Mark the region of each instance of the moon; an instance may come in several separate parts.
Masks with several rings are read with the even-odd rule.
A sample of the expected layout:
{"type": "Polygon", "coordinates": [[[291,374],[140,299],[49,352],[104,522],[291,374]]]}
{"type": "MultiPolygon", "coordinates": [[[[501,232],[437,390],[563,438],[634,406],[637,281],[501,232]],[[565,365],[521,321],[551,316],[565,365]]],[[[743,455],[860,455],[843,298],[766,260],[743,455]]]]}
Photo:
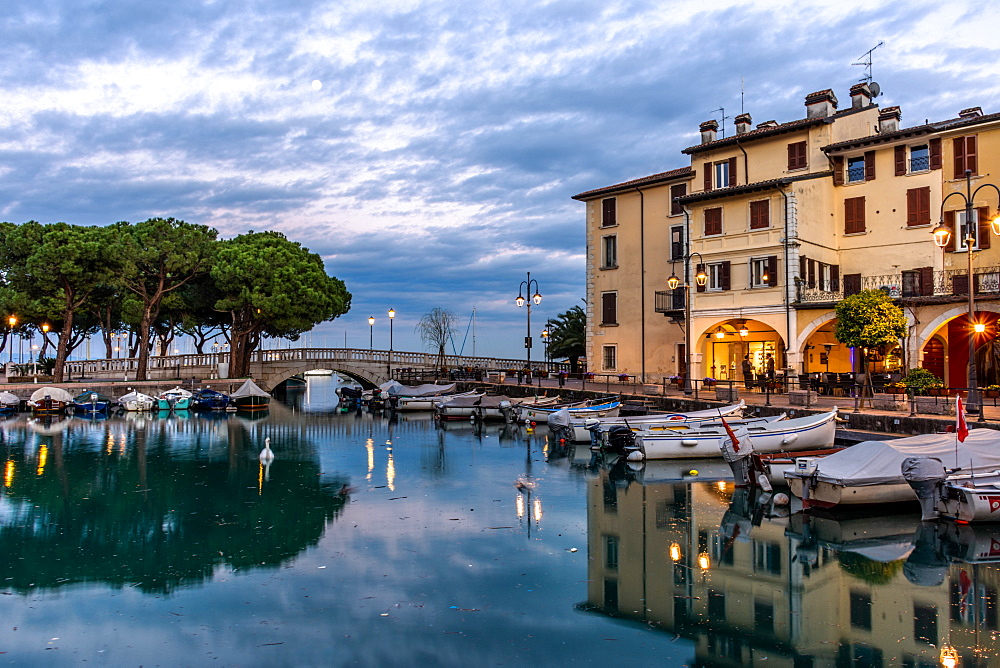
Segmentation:
{"type": "Polygon", "coordinates": [[[321,81],[317,79],[311,82],[311,86],[314,90],[318,91],[322,89],[323,85],[322,81],[321,81]]]}

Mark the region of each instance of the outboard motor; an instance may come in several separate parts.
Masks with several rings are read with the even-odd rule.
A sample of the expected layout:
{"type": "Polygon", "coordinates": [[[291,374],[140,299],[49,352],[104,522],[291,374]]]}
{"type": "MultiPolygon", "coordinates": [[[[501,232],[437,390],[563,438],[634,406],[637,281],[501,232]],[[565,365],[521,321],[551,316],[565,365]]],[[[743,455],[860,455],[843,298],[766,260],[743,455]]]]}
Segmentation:
{"type": "Polygon", "coordinates": [[[933,457],[907,457],[901,465],[901,474],[914,491],[921,506],[922,522],[939,518],[938,504],[942,483],[947,479],[947,472],[941,460],[933,457]]]}
{"type": "Polygon", "coordinates": [[[609,428],[607,432],[607,450],[622,455],[634,447],[634,434],[628,426],[622,425],[616,425],[609,428]]]}

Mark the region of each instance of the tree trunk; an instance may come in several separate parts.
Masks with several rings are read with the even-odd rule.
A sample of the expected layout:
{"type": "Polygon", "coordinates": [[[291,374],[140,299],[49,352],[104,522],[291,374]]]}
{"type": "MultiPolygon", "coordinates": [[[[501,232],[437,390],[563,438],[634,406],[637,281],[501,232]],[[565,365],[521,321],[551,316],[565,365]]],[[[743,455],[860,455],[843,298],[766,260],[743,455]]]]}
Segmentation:
{"type": "Polygon", "coordinates": [[[68,356],[69,348],[68,344],[71,338],[73,321],[73,311],[69,310],[63,314],[63,327],[58,337],[57,350],[53,371],[53,383],[61,383],[64,379],[64,368],[66,360],[68,356]]]}
{"type": "Polygon", "coordinates": [[[150,334],[151,324],[154,319],[153,312],[155,308],[154,304],[149,304],[144,309],[138,328],[138,355],[135,381],[143,381],[148,379],[148,367],[150,347],[150,334]]]}

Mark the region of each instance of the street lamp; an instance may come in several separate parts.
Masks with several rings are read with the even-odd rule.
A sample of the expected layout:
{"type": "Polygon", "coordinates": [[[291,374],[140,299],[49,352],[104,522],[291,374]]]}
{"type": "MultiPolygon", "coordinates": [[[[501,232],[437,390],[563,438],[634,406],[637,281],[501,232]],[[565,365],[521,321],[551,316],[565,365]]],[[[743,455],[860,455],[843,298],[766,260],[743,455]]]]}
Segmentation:
{"type": "MultiPolygon", "coordinates": [[[[983,421],[982,401],[978,387],[977,371],[974,357],[976,332],[983,332],[986,328],[975,322],[975,282],[973,272],[973,247],[977,245],[978,230],[974,229],[973,224],[978,225],[978,221],[973,222],[973,205],[976,195],[985,188],[992,188],[1000,196],[1000,188],[990,183],[983,183],[973,190],[971,184],[972,170],[965,170],[966,183],[966,193],[952,192],[942,200],[940,222],[932,232],[935,244],[943,249],[948,245],[952,232],[944,222],[944,207],[946,202],[954,196],[961,198],[965,205],[965,234],[962,238],[966,247],[968,262],[968,316],[969,327],[968,350],[968,386],[967,413],[973,414],[978,412],[983,421]]],[[[1000,214],[990,222],[990,228],[994,234],[1000,235],[1000,214]]],[[[958,227],[956,218],[956,234],[958,227]]],[[[956,236],[956,251],[958,245],[956,236]]]]}
{"type": "Polygon", "coordinates": [[[9,329],[10,327],[9,342],[9,363],[12,363],[13,345],[13,330],[17,323],[17,317],[11,314],[8,319],[9,329]]]}
{"type": "Polygon", "coordinates": [[[387,372],[391,380],[391,366],[393,354],[393,326],[394,318],[396,313],[392,307],[388,311],[388,316],[390,320],[390,347],[387,368],[387,372]]]}
{"type": "MultiPolygon", "coordinates": [[[[703,258],[699,252],[692,252],[682,257],[685,279],[684,283],[685,297],[685,359],[684,394],[692,394],[691,377],[691,327],[690,262],[693,256],[697,255],[699,259],[699,265],[703,267],[705,263],[703,258]]],[[[667,280],[668,287],[672,290],[677,289],[682,283],[673,270],[674,260],[671,260],[672,271],[671,275],[667,280]]],[[[698,286],[706,285],[708,277],[703,268],[698,270],[695,279],[698,286]]]]}
{"type": "Polygon", "coordinates": [[[48,345],[47,336],[51,326],[47,323],[42,323],[41,327],[43,334],[43,343],[40,354],[38,355],[43,356],[47,349],[47,343],[48,345]]]}
{"type": "Polygon", "coordinates": [[[550,323],[548,321],[546,324],[546,328],[542,331],[541,335],[543,339],[545,355],[546,367],[546,371],[551,370],[551,364],[549,354],[549,339],[550,335],[549,328],[550,323]]]}
{"type": "Polygon", "coordinates": [[[373,349],[373,327],[375,320],[374,316],[369,316],[368,320],[370,327],[370,353],[373,349]]]}
{"type": "Polygon", "coordinates": [[[519,293],[515,301],[518,307],[527,306],[527,334],[525,338],[526,360],[526,368],[530,369],[530,357],[532,344],[532,340],[530,326],[530,315],[532,302],[536,305],[540,304],[542,299],[537,280],[531,279],[530,272],[527,272],[527,281],[522,281],[519,285],[519,293]],[[531,295],[532,283],[535,287],[535,294],[531,295]],[[523,294],[529,295],[530,299],[526,299],[523,294]]]}

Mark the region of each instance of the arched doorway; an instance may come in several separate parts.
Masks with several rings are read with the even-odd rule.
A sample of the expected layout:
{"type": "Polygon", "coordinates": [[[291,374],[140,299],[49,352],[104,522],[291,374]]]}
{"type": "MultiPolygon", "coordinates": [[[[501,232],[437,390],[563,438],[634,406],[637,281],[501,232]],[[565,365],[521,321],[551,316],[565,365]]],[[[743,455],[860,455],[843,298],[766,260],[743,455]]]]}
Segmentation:
{"type": "Polygon", "coordinates": [[[935,336],[930,339],[925,345],[923,351],[923,359],[922,368],[929,371],[942,380],[945,378],[945,347],[943,342],[940,338],[935,336]]]}

